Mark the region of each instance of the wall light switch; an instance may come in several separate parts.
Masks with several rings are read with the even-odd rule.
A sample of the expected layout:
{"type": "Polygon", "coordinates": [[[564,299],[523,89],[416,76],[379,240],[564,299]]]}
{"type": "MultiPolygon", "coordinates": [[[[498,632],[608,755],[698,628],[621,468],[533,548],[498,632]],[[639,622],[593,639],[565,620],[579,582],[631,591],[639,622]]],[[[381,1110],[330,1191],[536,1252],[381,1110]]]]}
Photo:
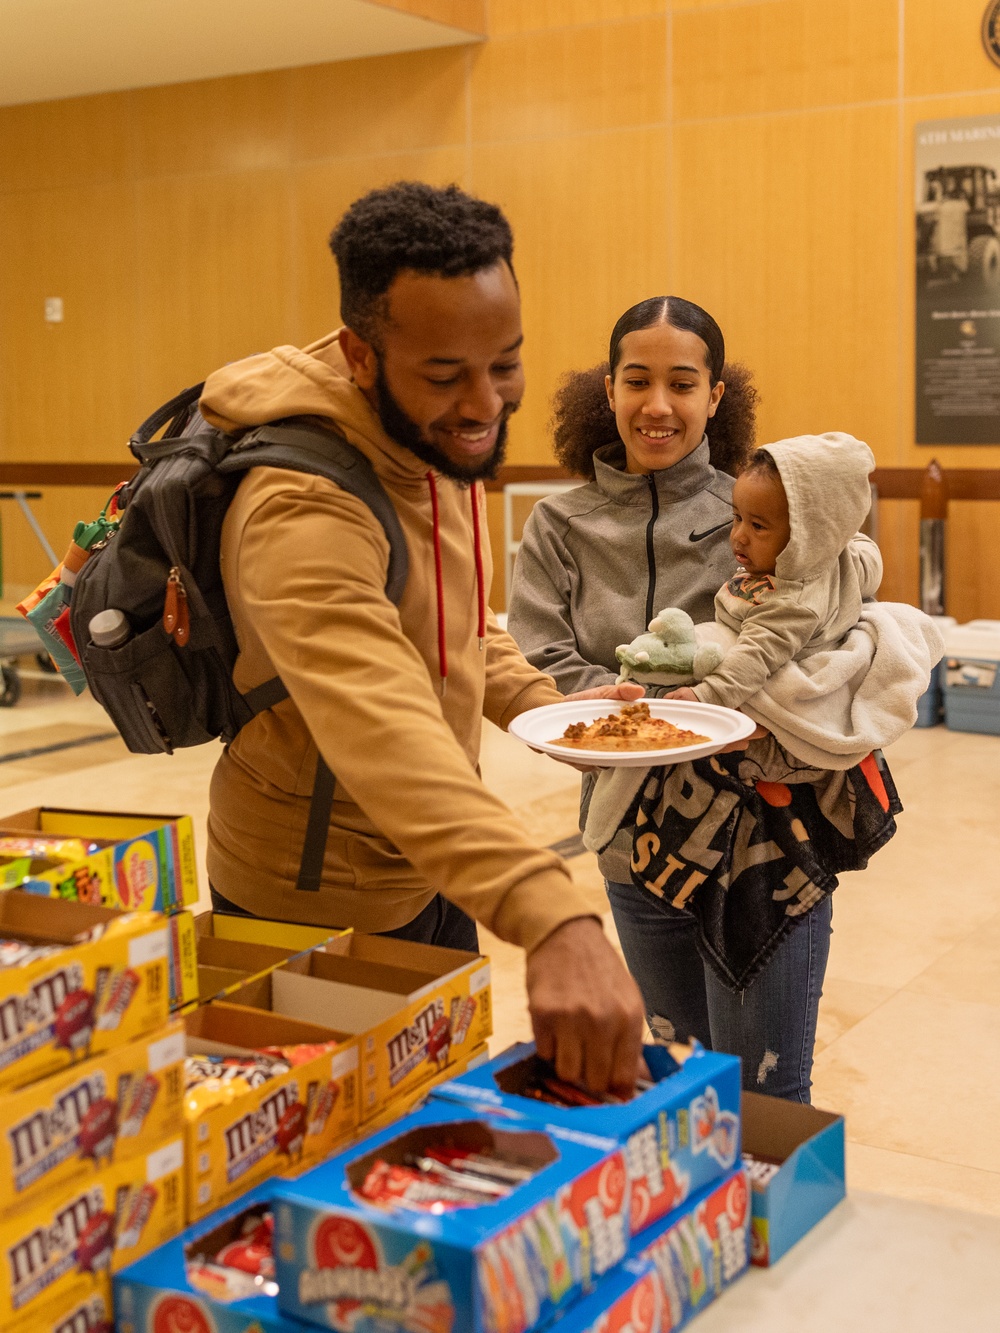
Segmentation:
{"type": "Polygon", "coordinates": [[[62,322],[64,317],[62,298],[56,297],[45,298],[44,309],[44,317],[46,322],[53,323],[62,322]]]}

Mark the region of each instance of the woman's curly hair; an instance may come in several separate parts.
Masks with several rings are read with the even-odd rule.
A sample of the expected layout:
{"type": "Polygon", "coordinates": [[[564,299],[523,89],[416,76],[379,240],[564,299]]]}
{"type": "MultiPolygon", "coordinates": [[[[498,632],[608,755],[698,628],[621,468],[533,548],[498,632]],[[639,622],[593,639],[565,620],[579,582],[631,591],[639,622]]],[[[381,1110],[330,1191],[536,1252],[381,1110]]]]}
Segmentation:
{"type": "Polygon", "coordinates": [[[713,417],[705,425],[713,467],[735,476],[743,469],[754,446],[758,397],[750,369],[738,362],[726,362],[724,336],[715,319],[700,306],[677,296],[658,296],[637,303],[624,312],[615,325],[610,338],[608,363],[583,372],[572,372],[564,378],[554,397],[552,425],[556,457],[571,473],[593,479],[594,475],[593,451],[619,438],[616,421],[606,399],[605,376],[614,374],[620,361],[623,339],[628,333],[664,325],[695,334],[703,342],[710,386],[722,380],[726,389],[713,417]]]}
{"type": "MultiPolygon", "coordinates": [[[[596,449],[619,440],[616,418],[609,407],[605,385],[610,363],[605,362],[588,370],[568,373],[560,383],[553,400],[552,428],[556,458],[570,473],[591,479],[595,476],[593,455],[596,449]]],[[[739,362],[725,362],[721,376],[725,390],[714,416],[708,420],[706,428],[712,466],[735,477],[744,469],[753,450],[756,436],[756,416],[759,397],[750,368],[739,362]]]]}

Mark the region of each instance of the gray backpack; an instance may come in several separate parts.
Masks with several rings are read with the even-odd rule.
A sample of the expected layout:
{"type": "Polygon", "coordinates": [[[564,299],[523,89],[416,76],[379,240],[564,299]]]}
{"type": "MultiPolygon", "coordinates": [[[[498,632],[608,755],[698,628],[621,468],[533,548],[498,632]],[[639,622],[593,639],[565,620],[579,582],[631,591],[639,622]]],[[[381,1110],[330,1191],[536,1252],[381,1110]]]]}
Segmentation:
{"type": "MultiPolygon", "coordinates": [[[[277,467],[324,477],[365,502],[382,525],[391,548],[385,594],[397,604],[406,583],[408,559],[405,538],[391,502],[365,456],[325,423],[312,417],[289,418],[230,435],[209,426],[197,409],[202,384],[184,391],[151,415],[130,438],[129,446],[142,468],[119,494],[120,524],[103,546],[94,550],[78,574],[70,606],[71,627],[89,687],[134,753],[168,753],[218,738],[228,744],[253,717],[289,696],[277,676],[244,695],[236,690],[232,677],[238,649],[224,591],[219,562],[222,522],[242,476],[253,466],[277,467]],[[93,644],[89,627],[95,614],[114,609],[123,613],[132,634],[116,648],[93,644]]],[[[298,888],[315,891],[319,886],[335,779],[320,755],[298,888]]]]}

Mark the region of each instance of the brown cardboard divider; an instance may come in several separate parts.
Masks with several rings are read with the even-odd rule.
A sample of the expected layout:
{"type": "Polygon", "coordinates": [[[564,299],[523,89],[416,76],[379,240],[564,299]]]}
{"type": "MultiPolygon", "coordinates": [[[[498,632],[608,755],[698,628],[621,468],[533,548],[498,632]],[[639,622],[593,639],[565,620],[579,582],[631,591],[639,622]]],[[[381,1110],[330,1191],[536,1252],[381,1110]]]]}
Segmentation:
{"type": "Polygon", "coordinates": [[[744,1092],[741,1103],[743,1150],[762,1160],[771,1160],[779,1164],[784,1163],[797,1148],[840,1119],[838,1115],[807,1105],[758,1094],[744,1092]]]}
{"type": "Polygon", "coordinates": [[[71,945],[85,939],[95,926],[104,925],[124,915],[114,909],[67,900],[44,897],[16,889],[0,892],[0,938],[16,939],[26,943],[71,945]]]}
{"type": "MultiPolygon", "coordinates": [[[[197,1042],[210,1042],[247,1052],[265,1047],[350,1041],[353,1034],[331,1029],[315,1023],[300,1021],[260,1009],[245,1007],[219,1001],[194,1010],[183,1016],[187,1035],[197,1042]]],[[[189,1039],[189,1050],[195,1049],[189,1039]]],[[[198,1049],[210,1049],[203,1045],[198,1049]]]]}
{"type": "Polygon", "coordinates": [[[424,1154],[428,1148],[459,1149],[484,1156],[537,1173],[557,1160],[560,1155],[551,1138],[542,1131],[495,1131],[479,1119],[438,1124],[424,1125],[381,1144],[375,1149],[348,1164],[345,1171],[352,1190],[358,1191],[378,1159],[393,1165],[405,1165],[409,1157],[424,1154]]]}
{"type": "Polygon", "coordinates": [[[480,958],[479,954],[408,941],[357,933],[352,933],[330,941],[319,951],[320,955],[333,955],[345,960],[343,978],[355,970],[349,964],[382,965],[423,976],[425,981],[440,980],[480,958]]]}

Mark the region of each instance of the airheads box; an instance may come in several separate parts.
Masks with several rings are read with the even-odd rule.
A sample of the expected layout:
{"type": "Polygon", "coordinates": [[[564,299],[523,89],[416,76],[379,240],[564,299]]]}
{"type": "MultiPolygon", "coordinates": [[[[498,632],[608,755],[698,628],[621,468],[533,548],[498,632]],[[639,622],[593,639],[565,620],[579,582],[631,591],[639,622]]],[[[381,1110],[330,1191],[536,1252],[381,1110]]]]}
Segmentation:
{"type": "Polygon", "coordinates": [[[653,1262],[662,1288],[662,1329],[672,1331],[683,1327],[747,1270],[750,1244],[750,1198],[746,1178],[741,1168],[695,1194],[679,1210],[662,1220],[633,1243],[633,1254],[653,1262]]]}
{"type": "Polygon", "coordinates": [[[107,1276],[176,1235],[183,1225],[183,1142],[178,1138],[154,1147],[148,1155],[109,1165],[92,1178],[78,1181],[68,1188],[47,1191],[40,1200],[6,1211],[0,1219],[0,1326],[5,1330],[31,1329],[35,1333],[60,1301],[67,1309],[107,1290],[107,1276]]]}
{"type": "Polygon", "coordinates": [[[196,1087],[185,1095],[186,1166],[188,1220],[203,1217],[272,1175],[304,1168],[323,1159],[355,1132],[358,1121],[358,1051],[355,1037],[317,1025],[291,1021],[279,1016],[220,1003],[203,1006],[185,1015],[186,1053],[252,1055],[257,1048],[305,1045],[300,1060],[285,1073],[248,1088],[222,1104],[200,1107],[196,1087]],[[333,1050],[319,1049],[329,1042],[339,1043],[333,1050]]]}
{"type": "Polygon", "coordinates": [[[273,1181],[245,1194],[118,1274],[113,1281],[118,1333],[304,1333],[305,1325],[280,1313],[273,1282],[254,1284],[252,1280],[240,1282],[241,1274],[231,1269],[220,1270],[213,1262],[221,1248],[272,1207],[273,1181]]]}
{"type": "Polygon", "coordinates": [[[27,885],[31,890],[73,900],[127,910],[154,910],[168,912],[198,902],[198,889],[192,820],[187,816],[116,814],[43,807],[36,807],[0,818],[0,838],[37,836],[76,839],[101,845],[84,860],[34,875],[27,885]]]}
{"type": "Polygon", "coordinates": [[[474,1112],[458,1104],[434,1102],[293,1182],[283,1183],[274,1192],[277,1278],[280,1310],[295,1318],[347,1333],[375,1333],[385,1328],[411,1333],[450,1329],[471,1333],[525,1333],[549,1319],[625,1258],[628,1239],[629,1183],[622,1150],[610,1141],[474,1112]],[[491,1170],[527,1175],[504,1196],[480,1205],[455,1206],[415,1202],[374,1204],[359,1193],[366,1180],[383,1178],[410,1160],[438,1150],[491,1157],[491,1170]]]}
{"type": "Polygon", "coordinates": [[[653,1264],[641,1258],[629,1258],[601,1280],[593,1291],[571,1307],[550,1326],[552,1333],[670,1333],[674,1327],[664,1306],[664,1298],[659,1276],[653,1264]]]}
{"type": "Polygon", "coordinates": [[[295,1020],[317,1021],[360,1038],[361,1123],[428,1083],[445,1068],[467,1058],[493,1032],[489,960],[477,954],[387,938],[351,933],[329,941],[322,947],[269,973],[262,983],[228,993],[228,1003],[264,1008],[295,1020]]]}
{"type": "Polygon", "coordinates": [[[70,1182],[92,1176],[111,1160],[120,1161],[146,1153],[151,1142],[163,1141],[177,1133],[182,1111],[184,1040],[183,1026],[176,1021],[148,1036],[98,1055],[4,1096],[0,1143],[0,1208],[16,1207],[56,1186],[68,1188],[70,1182]]]}
{"type": "Polygon", "coordinates": [[[729,1172],[739,1160],[740,1061],[735,1057],[707,1051],[697,1044],[682,1065],[663,1047],[647,1046],[643,1053],[655,1084],[625,1104],[565,1107],[529,1095],[543,1069],[532,1044],[515,1045],[490,1062],[436,1089],[433,1096],[492,1108],[527,1121],[608,1137],[624,1145],[632,1184],[631,1230],[634,1234],[670,1212],[696,1190],[729,1172]]]}
{"type": "Polygon", "coordinates": [[[843,1117],[817,1108],[753,1093],[743,1093],[744,1156],[751,1183],[752,1213],[752,1264],[764,1267],[776,1262],[845,1196],[845,1127],[843,1117]]]}
{"type": "Polygon", "coordinates": [[[121,913],[110,909],[44,898],[16,889],[0,893],[0,1090],[28,1083],[162,1027],[168,1018],[167,933],[162,915],[151,913],[121,913]]]}

